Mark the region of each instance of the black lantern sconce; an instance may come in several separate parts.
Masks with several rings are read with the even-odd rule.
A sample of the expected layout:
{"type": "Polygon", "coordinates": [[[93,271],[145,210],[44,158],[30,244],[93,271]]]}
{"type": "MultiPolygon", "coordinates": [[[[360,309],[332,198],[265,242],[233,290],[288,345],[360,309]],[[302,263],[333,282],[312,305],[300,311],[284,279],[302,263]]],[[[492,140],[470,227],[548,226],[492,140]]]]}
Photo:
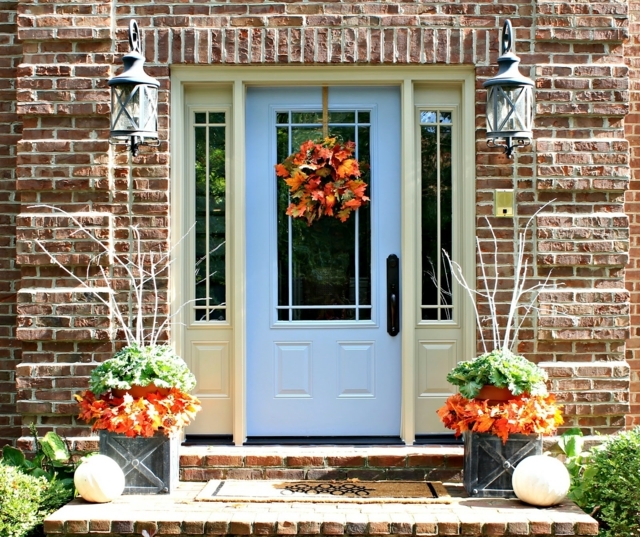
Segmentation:
{"type": "Polygon", "coordinates": [[[133,156],[137,156],[140,145],[158,146],[158,94],[159,82],[145,73],[144,68],[144,58],[141,53],[141,35],[139,27],[135,20],[131,20],[129,27],[129,36],[130,52],[123,57],[124,71],[119,75],[110,79],[108,83],[111,88],[111,105],[110,142],[114,144],[129,143],[129,147],[133,156]]]}
{"type": "Polygon", "coordinates": [[[499,70],[496,76],[486,81],[483,85],[487,90],[487,104],[486,108],[487,126],[487,142],[490,147],[504,146],[506,157],[511,158],[516,147],[522,147],[530,144],[533,136],[534,96],[533,92],[534,82],[520,73],[518,66],[520,62],[520,58],[514,54],[515,44],[515,38],[510,21],[506,20],[503,28],[501,54],[498,60],[499,70]]]}

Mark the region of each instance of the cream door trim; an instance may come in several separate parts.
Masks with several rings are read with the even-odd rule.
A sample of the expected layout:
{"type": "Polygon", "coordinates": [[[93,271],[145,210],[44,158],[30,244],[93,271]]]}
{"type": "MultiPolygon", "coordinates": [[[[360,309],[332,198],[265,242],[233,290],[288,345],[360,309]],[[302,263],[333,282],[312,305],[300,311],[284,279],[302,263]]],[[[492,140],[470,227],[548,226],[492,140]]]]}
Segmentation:
{"type": "MultiPolygon", "coordinates": [[[[459,87],[462,94],[462,134],[461,147],[464,194],[462,261],[467,269],[467,281],[475,281],[475,150],[475,73],[473,67],[444,66],[209,66],[171,66],[170,133],[171,165],[170,179],[171,235],[173,241],[183,235],[185,222],[181,221],[180,210],[184,202],[181,180],[188,171],[185,156],[185,91],[191,88],[225,84],[232,87],[232,152],[229,181],[230,209],[228,236],[228,252],[232,282],[227,295],[230,299],[232,337],[233,437],[235,445],[241,445],[246,439],[245,380],[246,359],[245,342],[246,267],[245,258],[245,88],[251,85],[399,85],[402,97],[402,194],[402,243],[401,254],[402,276],[405,286],[403,296],[409,297],[405,283],[417,281],[418,259],[415,247],[417,240],[418,156],[415,151],[415,84],[440,82],[459,87]]],[[[415,380],[417,343],[416,332],[417,324],[415,299],[404,298],[402,308],[402,405],[401,436],[408,445],[415,441],[415,380]]],[[[181,305],[180,262],[188,262],[177,247],[174,251],[175,263],[171,275],[172,312],[181,305]]],[[[463,356],[472,357],[475,350],[475,331],[472,317],[465,314],[461,321],[465,331],[463,356]]],[[[178,352],[183,352],[184,329],[178,324],[172,329],[172,343],[178,352]]]]}

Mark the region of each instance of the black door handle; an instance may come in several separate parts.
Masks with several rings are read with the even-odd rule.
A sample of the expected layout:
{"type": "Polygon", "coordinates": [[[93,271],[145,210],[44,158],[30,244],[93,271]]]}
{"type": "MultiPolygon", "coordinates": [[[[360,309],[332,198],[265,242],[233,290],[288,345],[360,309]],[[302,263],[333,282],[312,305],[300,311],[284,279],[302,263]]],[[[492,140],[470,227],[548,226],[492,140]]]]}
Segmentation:
{"type": "Polygon", "coordinates": [[[400,330],[400,316],[399,281],[399,258],[394,254],[390,254],[387,259],[387,332],[392,336],[396,336],[400,330]]]}

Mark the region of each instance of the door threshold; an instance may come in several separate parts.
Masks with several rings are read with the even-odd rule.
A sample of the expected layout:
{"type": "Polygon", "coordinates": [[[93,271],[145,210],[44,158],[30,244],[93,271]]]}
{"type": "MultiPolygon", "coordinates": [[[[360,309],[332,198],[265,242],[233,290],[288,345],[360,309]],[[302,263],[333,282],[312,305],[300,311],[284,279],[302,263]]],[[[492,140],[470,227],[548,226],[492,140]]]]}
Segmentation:
{"type": "Polygon", "coordinates": [[[438,433],[436,434],[426,434],[416,435],[414,445],[463,445],[463,440],[462,436],[457,437],[452,433],[438,433]]]}
{"type": "Polygon", "coordinates": [[[184,446],[233,446],[233,435],[217,435],[195,434],[186,434],[184,442],[181,444],[184,446]]]}
{"type": "Polygon", "coordinates": [[[263,445],[284,445],[307,446],[329,446],[333,445],[346,446],[394,446],[405,445],[400,436],[249,436],[244,445],[254,446],[263,445]]]}

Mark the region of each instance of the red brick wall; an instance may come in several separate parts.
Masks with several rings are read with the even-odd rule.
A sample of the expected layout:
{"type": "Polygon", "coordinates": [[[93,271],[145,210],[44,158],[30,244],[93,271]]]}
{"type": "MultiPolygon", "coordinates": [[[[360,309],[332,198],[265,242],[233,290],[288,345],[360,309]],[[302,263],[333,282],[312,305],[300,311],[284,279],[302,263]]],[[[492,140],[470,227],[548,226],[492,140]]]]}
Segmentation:
{"type": "Polygon", "coordinates": [[[19,436],[21,421],[16,409],[15,369],[20,360],[21,345],[16,339],[16,295],[19,284],[20,274],[15,263],[15,217],[19,210],[15,190],[17,143],[21,136],[21,124],[16,112],[16,79],[17,67],[21,59],[22,48],[17,39],[17,1],[8,2],[2,1],[0,5],[0,445],[13,442],[19,436]]]}
{"type": "MultiPolygon", "coordinates": [[[[18,75],[17,110],[25,128],[18,146],[17,189],[22,203],[18,223],[20,278],[18,336],[22,342],[23,362],[18,368],[18,411],[45,431],[53,427],[70,436],[87,432],[74,419],[73,391],[84,385],[92,365],[110,355],[114,347],[109,326],[81,293],[71,293],[72,281],[34,249],[34,203],[54,204],[72,212],[111,213],[116,251],[125,251],[131,245],[127,225],[137,222],[146,232],[148,244],[165,246],[168,233],[168,137],[169,65],[174,64],[468,64],[477,67],[477,195],[478,233],[485,249],[489,236],[484,215],[491,215],[494,188],[517,188],[517,219],[491,219],[499,240],[501,266],[508,271],[517,236],[514,220],[521,228],[543,203],[553,200],[536,219],[535,239],[529,252],[535,280],[547,277],[562,287],[541,297],[541,314],[523,328],[518,349],[550,370],[553,388],[566,403],[567,426],[581,425],[587,433],[614,431],[623,425],[628,408],[629,369],[624,360],[629,327],[629,295],[624,285],[624,267],[628,260],[629,222],[624,213],[624,192],[630,180],[629,145],[623,119],[629,108],[628,73],[623,44],[628,37],[627,2],[568,1],[422,2],[217,2],[198,4],[157,1],[148,4],[20,0],[18,27],[24,51],[18,75]],[[107,142],[109,105],[106,81],[120,66],[120,55],[127,50],[126,27],[133,16],[142,27],[149,73],[160,79],[161,148],[142,155],[129,167],[127,155],[110,149],[107,142]],[[508,15],[516,30],[523,71],[536,79],[537,117],[534,143],[510,161],[484,143],[484,81],[495,73],[499,30],[508,15]]],[[[62,256],[70,270],[79,270],[82,251],[70,240],[62,256]]]]}
{"type": "Polygon", "coordinates": [[[631,179],[629,188],[625,197],[625,209],[630,221],[630,259],[626,274],[626,288],[630,292],[631,304],[631,336],[627,343],[626,358],[631,368],[631,392],[630,411],[627,417],[627,426],[640,425],[640,337],[640,268],[640,3],[636,0],[629,0],[630,38],[625,47],[625,61],[629,68],[631,110],[625,119],[625,133],[630,146],[631,179]]]}

